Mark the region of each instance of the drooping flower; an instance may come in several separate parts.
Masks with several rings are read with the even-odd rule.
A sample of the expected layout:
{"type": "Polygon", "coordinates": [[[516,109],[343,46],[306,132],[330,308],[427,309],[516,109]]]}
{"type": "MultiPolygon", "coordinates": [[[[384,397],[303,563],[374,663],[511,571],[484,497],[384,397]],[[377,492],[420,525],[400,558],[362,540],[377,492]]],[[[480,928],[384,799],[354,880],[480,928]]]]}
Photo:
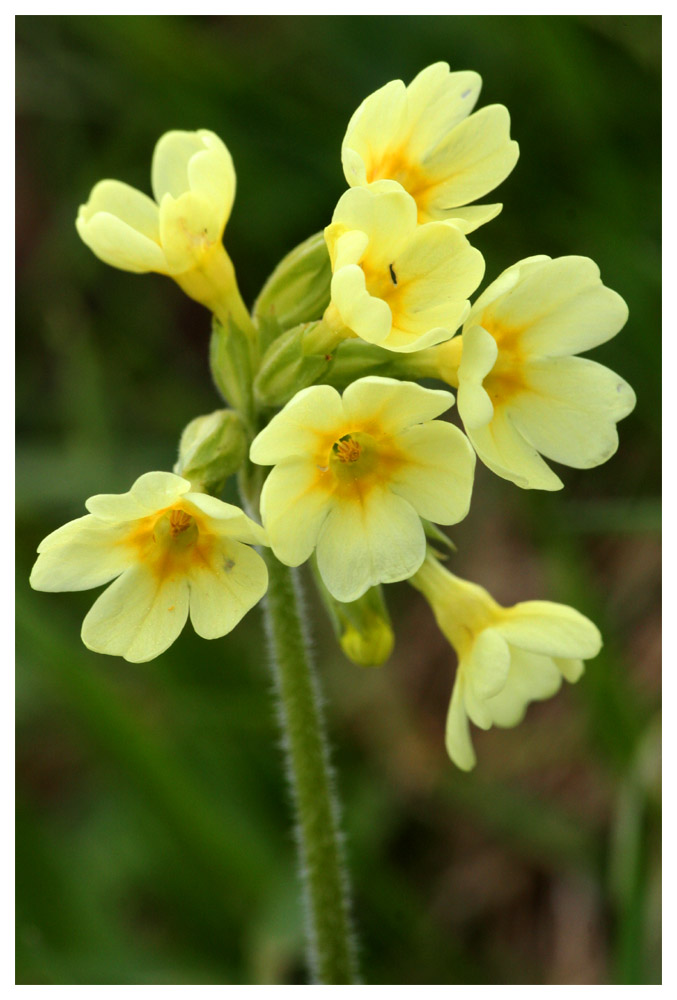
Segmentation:
{"type": "Polygon", "coordinates": [[[128,493],[93,496],[85,504],[90,513],[62,526],[43,540],[29,581],[35,589],[45,591],[85,590],[116,580],[95,602],[83,622],[82,641],[93,651],[121,656],[132,662],[148,661],[166,650],[179,635],[189,615],[197,634],[210,640],[227,634],[267,591],[266,564],[250,545],[267,544],[264,530],[237,508],[206,494],[191,492],[191,482],[171,473],[151,471],[137,479],[128,493]]]}
{"type": "Polygon", "coordinates": [[[156,145],[152,162],[151,177],[154,200],[133,187],[116,180],[104,180],[95,185],[86,204],[80,207],[75,226],[83,241],[101,260],[115,267],[136,273],[155,272],[171,276],[187,294],[218,314],[225,300],[238,297],[233,267],[221,241],[234,202],[236,179],[230,153],[219,137],[206,129],[193,132],[171,131],[163,135],[156,145]]]}
{"type": "Polygon", "coordinates": [[[613,371],[590,359],[574,356],[611,339],[627,321],[628,309],[620,295],[603,285],[596,264],[588,258],[574,256],[551,259],[545,256],[526,259],[510,267],[478,297],[464,325],[462,336],[429,350],[421,358],[420,373],[436,370],[441,378],[458,388],[458,408],[467,433],[482,461],[496,474],[524,488],[559,489],[563,483],[540,456],[576,468],[592,468],[608,460],[618,448],[617,423],[631,412],[637,399],[631,387],[613,371]]]}
{"type": "Polygon", "coordinates": [[[602,643],[599,631],[591,621],[571,607],[547,601],[525,601],[508,608],[501,607],[484,588],[456,577],[429,554],[422,567],[410,582],[423,593],[433,610],[437,623],[457,654],[458,664],[446,725],[446,746],[452,761],[463,770],[471,770],[476,762],[468,721],[487,731],[491,726],[512,727],[522,721],[529,702],[549,698],[559,690],[563,678],[572,683],[580,678],[584,670],[583,661],[599,654],[602,643]]]}
{"type": "Polygon", "coordinates": [[[261,499],[262,518],[275,556],[290,567],[300,565],[316,548],[318,568],[328,591],[340,602],[356,601],[370,586],[405,579],[418,569],[425,555],[425,536],[421,518],[445,524],[457,523],[468,513],[474,469],[474,453],[461,431],[445,421],[434,420],[454,402],[449,393],[391,379],[374,377],[354,381],[341,396],[332,386],[318,385],[301,390],[271,421],[252,443],[250,457],[254,463],[274,466],[264,484],[261,499]]]}
{"type": "Polygon", "coordinates": [[[480,283],[484,272],[484,259],[455,226],[440,222],[417,226],[415,201],[398,183],[385,181],[366,188],[354,188],[344,193],[325,232],[332,265],[331,302],[325,314],[325,322],[338,329],[344,328],[364,340],[396,352],[411,352],[448,340],[463,321],[470,308],[468,298],[480,283]]]}
{"type": "Polygon", "coordinates": [[[474,206],[470,204],[492,190],[508,176],[518,159],[519,147],[509,136],[510,121],[507,109],[501,105],[488,106],[471,115],[482,86],[481,78],[475,71],[450,72],[448,63],[440,62],[427,67],[406,87],[401,80],[392,81],[365,99],[351,118],[342,144],[342,159],[345,177],[350,187],[363,186],[382,179],[397,180],[416,200],[419,223],[449,219],[467,233],[495,217],[503,207],[499,204],[474,206]]]}

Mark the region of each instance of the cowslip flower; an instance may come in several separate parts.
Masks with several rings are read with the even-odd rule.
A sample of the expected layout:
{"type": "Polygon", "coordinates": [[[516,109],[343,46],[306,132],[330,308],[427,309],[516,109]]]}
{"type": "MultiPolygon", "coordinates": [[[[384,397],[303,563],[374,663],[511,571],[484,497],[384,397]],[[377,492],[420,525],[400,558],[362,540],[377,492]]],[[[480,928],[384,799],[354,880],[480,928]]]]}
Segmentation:
{"type": "Polygon", "coordinates": [[[627,320],[628,310],[623,298],[602,284],[597,265],[589,258],[574,256],[553,259],[543,256],[525,259],[510,267],[478,297],[463,327],[462,335],[421,355],[420,373],[436,374],[458,389],[457,405],[467,433],[480,459],[496,474],[524,488],[562,489],[562,482],[540,455],[580,470],[603,464],[618,448],[617,423],[635,408],[635,391],[618,375],[599,363],[574,355],[603,343],[615,336],[627,320]]]}
{"type": "Polygon", "coordinates": [[[416,203],[398,183],[385,181],[366,188],[353,188],[343,194],[336,207],[331,224],[324,230],[332,267],[331,302],[325,314],[325,323],[339,330],[343,328],[364,340],[395,352],[411,352],[448,340],[463,321],[470,308],[468,297],[478,286],[484,274],[484,258],[454,226],[439,221],[418,226],[416,203]]]}
{"type": "Polygon", "coordinates": [[[208,130],[193,131],[171,131],[163,135],[156,145],[152,161],[151,178],[154,200],[131,186],[116,180],[104,180],[95,185],[86,204],[80,207],[76,222],[77,231],[87,246],[104,262],[121,269],[137,273],[155,272],[172,277],[186,293],[218,314],[224,314],[223,303],[230,298],[238,299],[233,266],[221,241],[235,196],[236,178],[230,153],[219,137],[208,130]]]}
{"type": "Polygon", "coordinates": [[[396,180],[416,199],[419,223],[447,219],[468,233],[495,217],[501,210],[501,204],[474,206],[470,203],[490,192],[510,174],[519,156],[518,144],[509,138],[510,120],[507,108],[493,104],[471,114],[479,96],[482,80],[476,72],[450,72],[448,64],[441,61],[428,67],[418,74],[407,88],[401,80],[392,81],[365,99],[350,120],[342,145],[342,159],[345,177],[350,187],[363,186],[382,179],[396,180]]]}
{"type": "Polygon", "coordinates": [[[190,481],[168,472],[149,472],[137,479],[128,493],[96,495],[85,501],[89,514],[69,522],[43,539],[29,582],[37,591],[67,591],[89,589],[116,580],[95,602],[82,624],[83,644],[97,652],[121,656],[132,662],[143,662],[158,656],[177,639],[189,615],[195,631],[202,637],[210,640],[227,634],[266,592],[268,576],[264,560],[249,546],[267,543],[263,529],[237,508],[206,494],[191,492],[190,481]]]}
{"type": "Polygon", "coordinates": [[[484,588],[456,577],[430,555],[410,583],[421,591],[431,606],[438,625],[456,652],[458,664],[446,725],[446,747],[452,761],[463,770],[471,770],[476,764],[468,720],[486,731],[492,726],[513,727],[521,721],[530,701],[548,699],[559,690],[563,678],[572,683],[580,678],[584,670],[583,661],[599,654],[602,643],[599,631],[591,621],[571,607],[547,601],[526,601],[507,608],[500,606],[484,588]]]}
{"type": "Polygon", "coordinates": [[[300,391],[253,441],[249,455],[254,463],[274,466],[263,485],[260,513],[276,558],[290,566],[300,565],[316,548],[318,569],[328,591],[341,603],[356,600],[373,585],[406,579],[419,568],[425,555],[425,536],[421,518],[449,525],[461,521],[469,509],[474,469],[474,453],[463,433],[447,422],[434,420],[453,403],[452,394],[386,378],[370,377],[354,381],[342,395],[328,385],[313,386],[300,391]]]}

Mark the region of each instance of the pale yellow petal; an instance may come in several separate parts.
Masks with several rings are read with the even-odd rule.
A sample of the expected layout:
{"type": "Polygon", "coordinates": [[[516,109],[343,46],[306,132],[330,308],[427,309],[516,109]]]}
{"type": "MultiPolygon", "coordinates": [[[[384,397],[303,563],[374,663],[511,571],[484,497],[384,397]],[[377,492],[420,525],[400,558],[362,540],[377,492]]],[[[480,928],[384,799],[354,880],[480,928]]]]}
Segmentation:
{"type": "Polygon", "coordinates": [[[407,454],[407,461],[393,471],[390,481],[390,488],[409,502],[422,517],[437,523],[448,525],[457,523],[468,514],[472,492],[475,463],[475,454],[468,440],[460,430],[448,422],[433,420],[404,431],[397,439],[398,447],[407,454]]]}
{"type": "Polygon", "coordinates": [[[457,394],[457,403],[459,412],[467,432],[488,425],[493,418],[494,408],[491,399],[482,386],[475,382],[460,382],[457,394]]]}
{"type": "Polygon", "coordinates": [[[621,329],[627,319],[627,306],[621,297],[601,283],[598,266],[588,257],[568,256],[555,259],[540,267],[523,272],[517,284],[511,292],[492,304],[489,314],[494,321],[509,328],[522,330],[521,344],[523,351],[530,355],[560,356],[588,350],[610,339],[621,329]]]}
{"type": "Polygon", "coordinates": [[[350,186],[363,185],[373,179],[373,171],[377,169],[384,154],[392,144],[397,144],[404,121],[406,98],[406,87],[400,79],[389,83],[367,97],[361,104],[350,119],[342,145],[342,160],[345,177],[350,186]]]}
{"type": "Polygon", "coordinates": [[[317,547],[318,568],[326,587],[337,600],[344,602],[356,600],[370,587],[380,583],[390,583],[408,578],[419,568],[425,556],[426,542],[421,520],[409,503],[385,489],[373,488],[362,504],[359,500],[342,502],[333,506],[320,532],[317,547]]]}
{"type": "Polygon", "coordinates": [[[505,686],[508,676],[511,659],[508,644],[499,632],[491,628],[486,628],[480,632],[473,644],[470,652],[464,660],[464,675],[476,698],[483,701],[495,695],[505,686]]]}
{"type": "Polygon", "coordinates": [[[485,195],[499,185],[513,169],[519,156],[519,145],[510,139],[510,118],[507,109],[501,105],[492,105],[483,108],[466,119],[450,132],[447,138],[426,156],[424,164],[426,170],[437,182],[425,199],[425,207],[433,214],[457,206],[463,206],[485,195]]]}
{"type": "Polygon", "coordinates": [[[161,202],[165,194],[169,194],[175,199],[190,189],[188,165],[192,157],[206,148],[199,132],[174,130],[166,133],[157,142],[152,159],[151,176],[152,189],[157,202],[161,202]]]}
{"type": "Polygon", "coordinates": [[[472,326],[468,328],[467,324],[462,335],[462,351],[458,374],[460,384],[466,382],[481,383],[494,366],[498,355],[498,346],[493,336],[480,326],[472,326]]]}
{"type": "Polygon", "coordinates": [[[493,720],[490,712],[486,706],[486,701],[477,697],[472,684],[469,679],[466,667],[466,661],[464,658],[463,663],[463,674],[464,678],[463,691],[464,708],[468,717],[473,724],[486,731],[491,728],[493,720]]]}
{"type": "Polygon", "coordinates": [[[439,204],[433,203],[426,206],[425,212],[419,212],[419,221],[423,223],[430,221],[443,220],[459,229],[465,235],[471,233],[500,214],[503,208],[502,203],[456,207],[452,209],[442,208],[439,204]]]}
{"type": "Polygon", "coordinates": [[[188,191],[175,200],[169,194],[165,195],[160,205],[160,231],[162,245],[171,274],[179,274],[199,266],[205,255],[221,241],[222,231],[221,220],[214,207],[202,194],[188,191]]]}
{"type": "MultiPolygon", "coordinates": [[[[567,302],[560,305],[550,313],[536,320],[523,334],[523,349],[531,355],[555,357],[587,351],[609,340],[617,334],[627,322],[628,308],[622,297],[612,290],[600,284],[581,292],[567,302]]],[[[542,305],[546,306],[544,289],[542,305]]]]}
{"type": "Polygon", "coordinates": [[[97,519],[113,524],[136,520],[147,516],[158,508],[153,504],[149,506],[143,503],[130,492],[122,494],[107,494],[95,495],[85,501],[85,506],[97,519]]]}
{"type": "Polygon", "coordinates": [[[571,607],[549,601],[530,601],[520,603],[503,611],[501,623],[497,627],[505,639],[512,645],[522,649],[552,657],[579,659],[588,659],[598,655],[602,645],[602,640],[598,629],[589,619],[571,607]]]}
{"type": "Polygon", "coordinates": [[[411,332],[411,328],[406,316],[399,315],[397,326],[394,321],[390,333],[378,346],[396,353],[410,353],[419,352],[447,341],[455,329],[462,324],[469,304],[461,304],[455,314],[451,314],[449,310],[437,310],[444,313],[444,320],[448,322],[448,327],[433,326],[427,329],[425,333],[421,334],[411,332]]]}
{"type": "Polygon", "coordinates": [[[332,271],[335,272],[347,266],[359,263],[363,256],[369,241],[368,234],[359,230],[346,230],[344,224],[337,223],[326,227],[324,233],[331,260],[332,271]]]}
{"type": "Polygon", "coordinates": [[[215,224],[221,234],[230,215],[235,195],[236,179],[232,158],[227,148],[218,136],[211,132],[202,129],[198,134],[205,148],[191,157],[188,166],[188,177],[190,189],[201,195],[212,207],[215,218],[215,224]]]}
{"type": "Polygon", "coordinates": [[[519,261],[502,272],[484,291],[475,301],[465,325],[464,331],[475,325],[481,325],[481,318],[484,311],[489,305],[509,292],[517,285],[521,278],[539,269],[552,259],[545,255],[536,255],[519,261]]]}
{"type": "Polygon", "coordinates": [[[434,419],[454,404],[454,397],[450,392],[425,388],[413,382],[405,382],[391,378],[369,375],[350,384],[343,394],[343,406],[346,418],[357,429],[368,424],[376,424],[383,433],[396,434],[408,427],[434,419]]]}
{"type": "Polygon", "coordinates": [[[102,212],[112,215],[155,243],[159,243],[159,213],[157,203],[137,189],[125,183],[114,180],[103,180],[95,185],[91,192],[87,203],[79,208],[79,216],[85,223],[90,221],[96,214],[102,212]]]}
{"type": "Polygon", "coordinates": [[[468,299],[482,280],[485,265],[481,253],[470,245],[464,235],[455,227],[442,222],[434,222],[419,227],[400,254],[393,257],[390,271],[396,275],[396,293],[390,301],[394,327],[420,336],[436,326],[449,329],[449,338],[464,319],[469,309],[468,299]]]}
{"type": "Polygon", "coordinates": [[[612,371],[593,361],[577,357],[565,357],[530,363],[524,366],[524,377],[530,389],[516,395],[509,405],[512,422],[527,441],[547,458],[577,468],[589,468],[597,466],[608,460],[618,449],[616,422],[625,417],[635,406],[636,398],[633,389],[612,371]]]}
{"type": "Polygon", "coordinates": [[[498,410],[488,425],[478,428],[466,427],[466,431],[479,458],[497,475],[513,482],[522,488],[532,489],[559,490],[563,485],[559,478],[546,464],[535,449],[529,445],[511,423],[509,417],[503,410],[498,410]]]}
{"type": "Polygon", "coordinates": [[[337,431],[337,438],[344,432],[345,418],[340,395],[334,388],[326,385],[309,387],[297,393],[257,436],[252,443],[250,451],[250,461],[262,465],[271,465],[291,457],[312,457],[315,452],[318,438],[337,431]]]}
{"type": "MultiPolygon", "coordinates": [[[[321,481],[323,474],[305,457],[287,460],[275,466],[269,474],[264,484],[261,496],[261,512],[271,546],[277,558],[286,565],[296,566],[306,561],[316,546],[320,530],[329,513],[332,504],[330,492],[323,487],[321,481]]],[[[328,469],[323,476],[332,475],[328,469]]]]}
{"type": "Polygon", "coordinates": [[[83,241],[100,260],[114,267],[134,273],[144,273],[154,271],[160,273],[168,273],[168,264],[162,249],[158,244],[117,217],[107,212],[100,211],[96,213],[90,220],[85,220],[82,215],[77,217],[76,226],[78,233],[83,241]]]}
{"type": "Polygon", "coordinates": [[[173,504],[190,490],[190,482],[182,477],[172,473],[161,471],[155,471],[144,474],[137,479],[132,486],[130,492],[137,501],[150,510],[158,510],[173,504]]]}
{"type": "Polygon", "coordinates": [[[482,85],[481,77],[473,71],[450,72],[448,63],[440,62],[427,67],[416,76],[407,89],[406,112],[406,128],[410,135],[406,148],[409,159],[425,160],[427,155],[446,137],[448,133],[471,113],[479,97],[482,85]]]}
{"type": "Polygon", "coordinates": [[[209,530],[226,538],[232,538],[251,545],[268,545],[267,537],[263,528],[256,522],[247,516],[239,507],[226,503],[215,497],[202,493],[186,493],[181,504],[188,510],[194,509],[198,517],[205,514],[209,525],[209,530]]]}
{"type": "Polygon", "coordinates": [[[196,633],[206,639],[214,639],[229,633],[242,618],[265,594],[268,582],[268,574],[264,560],[251,548],[231,538],[224,538],[212,549],[209,561],[193,565],[190,575],[190,618],[196,633]]]}
{"type": "Polygon", "coordinates": [[[87,647],[96,652],[122,656],[132,662],[144,662],[161,654],[176,640],[186,622],[189,605],[189,584],[184,576],[158,580],[145,565],[136,564],[124,572],[97,600],[85,618],[82,628],[82,640],[87,647]]]}
{"type": "Polygon", "coordinates": [[[582,659],[569,658],[553,657],[554,664],[568,682],[574,683],[580,679],[584,672],[585,665],[582,659]]]}
{"type": "Polygon", "coordinates": [[[505,684],[499,693],[483,702],[494,724],[503,727],[513,727],[523,720],[528,705],[531,701],[548,699],[558,691],[562,682],[562,674],[556,669],[551,658],[511,647],[511,656],[509,673],[505,684]]]}
{"type": "Polygon", "coordinates": [[[86,508],[99,519],[112,523],[118,523],[138,519],[176,503],[190,488],[190,482],[172,473],[158,471],[144,474],[136,480],[129,492],[121,494],[106,494],[96,495],[88,499],[85,504],[86,508]]]}
{"type": "Polygon", "coordinates": [[[331,298],[344,324],[358,336],[369,343],[384,344],[392,328],[392,313],[387,303],[379,298],[372,297],[366,289],[364,272],[358,265],[344,266],[333,275],[331,283],[331,298]]]}
{"type": "Polygon", "coordinates": [[[332,217],[332,225],[342,225],[346,231],[355,230],[366,233],[370,240],[364,257],[372,269],[386,269],[389,264],[406,245],[417,229],[417,206],[413,198],[398,183],[387,181],[372,184],[368,187],[351,188],[341,196],[332,217]]]}
{"type": "Polygon", "coordinates": [[[447,716],[445,740],[447,751],[453,763],[462,770],[469,771],[473,769],[476,763],[476,758],[472,744],[468,719],[465,712],[460,670],[458,669],[447,716]]]}
{"type": "Polygon", "coordinates": [[[39,555],[31,573],[30,584],[35,590],[55,592],[84,590],[102,585],[122,573],[133,561],[133,552],[123,544],[129,527],[106,524],[88,514],[64,525],[46,537],[38,548],[39,555]]]}

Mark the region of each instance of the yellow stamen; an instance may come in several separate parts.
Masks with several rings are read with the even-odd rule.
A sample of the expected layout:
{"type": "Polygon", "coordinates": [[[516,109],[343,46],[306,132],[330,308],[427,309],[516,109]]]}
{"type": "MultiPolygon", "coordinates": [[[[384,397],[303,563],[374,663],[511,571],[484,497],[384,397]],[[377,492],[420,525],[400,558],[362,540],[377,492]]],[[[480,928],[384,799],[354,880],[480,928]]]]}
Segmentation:
{"type": "Polygon", "coordinates": [[[359,443],[348,435],[347,435],[334,444],[334,450],[339,460],[343,463],[353,463],[359,459],[362,449],[359,443]]]}
{"type": "Polygon", "coordinates": [[[189,527],[193,521],[192,517],[184,511],[179,509],[175,509],[170,512],[169,518],[170,530],[172,537],[175,537],[189,527]]]}

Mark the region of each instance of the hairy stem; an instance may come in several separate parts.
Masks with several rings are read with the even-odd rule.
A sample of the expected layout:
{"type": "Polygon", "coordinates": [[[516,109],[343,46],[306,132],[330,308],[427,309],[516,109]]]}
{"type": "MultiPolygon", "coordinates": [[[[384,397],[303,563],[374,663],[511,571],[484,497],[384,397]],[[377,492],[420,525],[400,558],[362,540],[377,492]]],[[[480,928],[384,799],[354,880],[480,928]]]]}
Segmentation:
{"type": "Polygon", "coordinates": [[[355,946],[350,924],[349,892],[338,825],[338,808],[334,792],[317,679],[310,659],[301,619],[301,599],[294,571],[282,565],[271,552],[265,551],[270,580],[266,603],[266,611],[272,662],[278,694],[288,771],[297,818],[296,830],[307,923],[308,959],[315,982],[325,985],[355,984],[357,980],[355,946]]]}

